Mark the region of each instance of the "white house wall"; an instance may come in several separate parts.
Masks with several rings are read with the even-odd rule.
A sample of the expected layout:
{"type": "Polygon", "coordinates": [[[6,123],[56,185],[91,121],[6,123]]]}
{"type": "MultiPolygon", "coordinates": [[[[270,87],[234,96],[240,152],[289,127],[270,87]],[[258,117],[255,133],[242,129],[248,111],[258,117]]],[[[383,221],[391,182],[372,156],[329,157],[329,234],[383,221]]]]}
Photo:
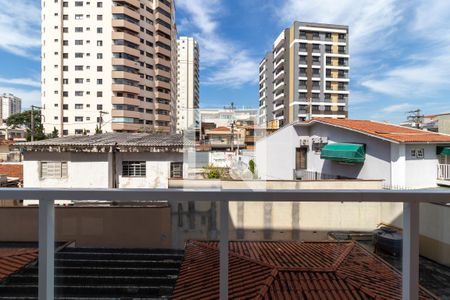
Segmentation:
{"type": "MultiPolygon", "coordinates": [[[[390,172],[390,142],[385,141],[378,139],[359,133],[336,127],[320,124],[313,124],[310,129],[310,136],[328,137],[328,143],[353,143],[366,145],[366,155],[364,164],[356,164],[350,165],[328,160],[324,160],[320,158],[320,153],[316,153],[310,150],[308,153],[307,168],[314,171],[320,172],[324,174],[337,175],[361,179],[384,179],[388,185],[391,179],[390,172]]],[[[295,153],[293,154],[294,162],[293,166],[295,166],[295,153]]]]}
{"type": "MultiPolygon", "coordinates": [[[[259,177],[266,180],[292,180],[295,167],[295,148],[298,147],[300,142],[298,129],[293,126],[286,126],[275,133],[267,137],[256,142],[256,166],[259,177]]],[[[308,130],[306,127],[304,130],[308,130]]]]}
{"type": "Polygon", "coordinates": [[[405,168],[406,174],[405,179],[406,187],[424,188],[437,186],[437,171],[438,157],[436,153],[436,145],[406,145],[406,159],[405,168]],[[410,151],[414,149],[424,149],[424,159],[419,159],[413,158],[410,151]]]}

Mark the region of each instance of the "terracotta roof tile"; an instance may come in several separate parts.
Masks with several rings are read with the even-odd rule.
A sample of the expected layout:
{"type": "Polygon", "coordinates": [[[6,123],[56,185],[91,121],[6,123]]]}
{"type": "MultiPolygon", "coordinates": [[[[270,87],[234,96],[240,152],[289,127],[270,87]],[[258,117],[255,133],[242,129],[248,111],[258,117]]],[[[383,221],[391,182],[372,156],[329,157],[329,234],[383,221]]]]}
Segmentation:
{"type": "Polygon", "coordinates": [[[226,127],[218,127],[216,128],[211,129],[208,131],[217,132],[229,132],[232,130],[226,127]]]}
{"type": "Polygon", "coordinates": [[[392,141],[398,142],[411,143],[417,142],[432,143],[442,142],[445,143],[450,143],[450,135],[440,134],[422,130],[405,127],[397,125],[373,121],[365,120],[335,119],[329,118],[314,118],[310,123],[319,122],[349,129],[378,137],[392,141]]]}
{"type": "Polygon", "coordinates": [[[1,175],[5,175],[8,177],[15,177],[20,179],[23,180],[23,165],[19,164],[0,164],[0,173],[1,175]]]}
{"type": "MultiPolygon", "coordinates": [[[[401,275],[383,261],[353,242],[313,242],[279,241],[277,242],[230,242],[229,275],[229,295],[231,299],[366,299],[401,299],[401,275]]],[[[217,242],[188,241],[186,245],[186,254],[173,295],[173,299],[218,299],[219,291],[219,254],[217,242]]],[[[420,299],[436,299],[433,295],[421,288],[420,293],[420,299]]]]}
{"type": "Polygon", "coordinates": [[[34,248],[0,248],[0,281],[12,274],[16,272],[25,266],[37,259],[38,254],[38,250],[34,248]]]}

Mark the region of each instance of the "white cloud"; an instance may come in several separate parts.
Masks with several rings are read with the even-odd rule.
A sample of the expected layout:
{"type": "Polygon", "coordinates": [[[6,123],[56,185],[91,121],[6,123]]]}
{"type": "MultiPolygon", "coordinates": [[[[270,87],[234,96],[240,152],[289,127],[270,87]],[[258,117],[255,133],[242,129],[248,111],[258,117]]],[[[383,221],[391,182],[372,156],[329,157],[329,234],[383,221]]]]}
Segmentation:
{"type": "Polygon", "coordinates": [[[1,35],[0,49],[10,52],[17,55],[28,57],[32,59],[38,59],[38,55],[34,52],[40,48],[40,23],[41,19],[40,14],[40,9],[39,5],[40,1],[26,0],[15,1],[7,0],[0,0],[0,37],[1,35]]]}
{"type": "Polygon", "coordinates": [[[388,114],[401,112],[405,112],[407,110],[412,108],[412,105],[408,103],[403,103],[399,104],[396,104],[388,106],[382,109],[382,112],[388,114]]]}
{"type": "Polygon", "coordinates": [[[40,88],[41,84],[40,81],[34,79],[28,78],[11,78],[13,79],[5,78],[1,78],[0,76],[0,83],[16,85],[27,86],[31,87],[40,88]]]}
{"type": "Polygon", "coordinates": [[[200,47],[200,63],[203,69],[208,68],[208,72],[206,76],[201,76],[203,82],[212,85],[218,85],[232,87],[238,87],[248,83],[253,83],[257,81],[258,75],[258,59],[255,59],[247,50],[243,49],[234,41],[227,39],[220,35],[218,17],[224,10],[221,0],[177,0],[178,9],[183,9],[188,15],[187,19],[182,19],[182,26],[183,30],[189,29],[194,32],[194,37],[198,40],[200,47]]]}

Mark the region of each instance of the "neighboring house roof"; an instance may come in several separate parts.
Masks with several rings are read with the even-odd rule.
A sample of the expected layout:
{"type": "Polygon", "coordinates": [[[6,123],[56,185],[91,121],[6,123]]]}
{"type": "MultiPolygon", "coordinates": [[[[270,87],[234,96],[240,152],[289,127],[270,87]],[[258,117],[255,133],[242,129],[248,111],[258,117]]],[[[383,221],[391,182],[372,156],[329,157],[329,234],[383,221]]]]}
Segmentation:
{"type": "Polygon", "coordinates": [[[0,139],[0,145],[11,145],[15,143],[14,141],[6,139],[0,139]]]}
{"type": "Polygon", "coordinates": [[[397,125],[379,122],[376,121],[362,120],[340,119],[326,118],[313,118],[308,124],[321,123],[347,129],[389,141],[400,143],[450,143],[450,135],[441,134],[412,128],[409,128],[397,125]]]}
{"type": "Polygon", "coordinates": [[[180,148],[187,146],[194,145],[193,142],[187,139],[185,140],[182,134],[162,135],[164,134],[134,133],[115,133],[109,133],[90,135],[77,135],[32,142],[22,143],[19,145],[27,150],[42,150],[46,151],[51,150],[56,147],[58,150],[71,151],[71,149],[88,150],[103,148],[107,147],[108,148],[115,146],[125,149],[141,149],[152,150],[148,148],[157,149],[169,149],[180,148]]]}
{"type": "Polygon", "coordinates": [[[23,180],[23,165],[21,164],[11,164],[7,163],[9,164],[0,164],[0,174],[2,175],[6,175],[7,177],[11,177],[18,178],[21,180],[23,180]]]}
{"type": "Polygon", "coordinates": [[[35,248],[0,248],[0,281],[1,281],[10,275],[18,271],[38,258],[38,250],[35,248]]]}
{"type": "Polygon", "coordinates": [[[216,127],[218,128],[209,129],[208,132],[231,132],[231,129],[226,127],[216,127]]]}
{"type": "MultiPolygon", "coordinates": [[[[354,242],[308,242],[288,241],[266,242],[236,242],[230,242],[229,273],[229,298],[250,299],[401,299],[402,284],[400,273],[383,261],[354,242]]],[[[185,256],[176,285],[172,299],[219,299],[219,257],[218,242],[188,241],[186,245],[185,256]]],[[[420,294],[420,299],[437,299],[433,295],[421,287],[420,294]]]]}

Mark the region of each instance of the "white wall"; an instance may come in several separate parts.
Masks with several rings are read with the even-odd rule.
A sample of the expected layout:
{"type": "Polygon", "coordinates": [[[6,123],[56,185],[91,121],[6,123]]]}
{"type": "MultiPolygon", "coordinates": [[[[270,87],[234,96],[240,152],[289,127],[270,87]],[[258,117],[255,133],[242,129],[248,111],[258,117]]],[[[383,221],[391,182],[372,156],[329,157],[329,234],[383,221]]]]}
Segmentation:
{"type": "Polygon", "coordinates": [[[405,176],[406,180],[406,186],[409,187],[422,188],[433,187],[437,186],[437,171],[438,157],[436,153],[436,145],[406,145],[406,158],[405,169],[407,176],[405,176]],[[423,159],[416,159],[411,156],[411,149],[424,149],[425,154],[423,159]]]}
{"type": "Polygon", "coordinates": [[[343,176],[361,179],[384,179],[386,183],[390,182],[390,142],[385,141],[367,136],[363,134],[335,127],[316,123],[311,126],[310,131],[310,136],[328,137],[328,143],[357,143],[366,145],[366,155],[364,164],[356,164],[350,165],[328,160],[324,160],[320,158],[320,153],[316,153],[310,150],[308,153],[308,170],[314,170],[326,174],[343,176]]]}
{"type": "MultiPolygon", "coordinates": [[[[293,180],[293,171],[295,167],[295,148],[299,146],[300,141],[298,129],[293,126],[288,126],[279,130],[275,133],[267,137],[256,142],[256,166],[259,177],[266,180],[293,180]]],[[[308,132],[307,127],[301,130],[308,132]]]]}

